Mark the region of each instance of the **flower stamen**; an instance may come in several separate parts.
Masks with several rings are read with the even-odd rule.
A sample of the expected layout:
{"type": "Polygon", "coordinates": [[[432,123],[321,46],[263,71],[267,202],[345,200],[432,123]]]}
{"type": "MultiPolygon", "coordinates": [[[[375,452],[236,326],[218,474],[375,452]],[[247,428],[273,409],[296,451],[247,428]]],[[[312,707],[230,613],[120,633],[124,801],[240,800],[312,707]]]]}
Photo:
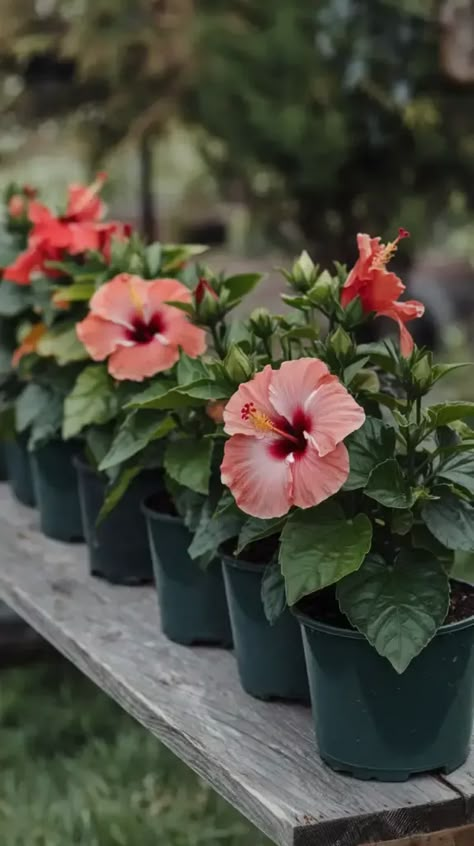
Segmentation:
{"type": "Polygon", "coordinates": [[[397,238],[385,245],[380,245],[372,263],[372,269],[378,269],[383,270],[393,257],[397,251],[400,240],[410,237],[410,233],[406,230],[400,227],[397,238]]]}
{"type": "Polygon", "coordinates": [[[246,421],[250,420],[253,425],[258,432],[263,434],[268,433],[276,434],[297,444],[299,443],[297,438],[289,433],[282,430],[275,426],[271,419],[264,412],[257,410],[253,402],[249,402],[244,405],[241,410],[241,418],[246,421]]]}

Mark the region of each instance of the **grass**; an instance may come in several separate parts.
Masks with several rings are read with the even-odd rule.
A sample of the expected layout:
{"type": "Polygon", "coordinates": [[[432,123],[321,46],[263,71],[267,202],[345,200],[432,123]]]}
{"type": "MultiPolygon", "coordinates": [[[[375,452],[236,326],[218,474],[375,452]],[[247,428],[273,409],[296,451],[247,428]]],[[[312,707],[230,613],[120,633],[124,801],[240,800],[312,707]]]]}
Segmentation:
{"type": "Polygon", "coordinates": [[[269,846],[269,842],[148,733],[66,662],[53,663],[2,670],[0,677],[0,841],[5,846],[269,846]]]}

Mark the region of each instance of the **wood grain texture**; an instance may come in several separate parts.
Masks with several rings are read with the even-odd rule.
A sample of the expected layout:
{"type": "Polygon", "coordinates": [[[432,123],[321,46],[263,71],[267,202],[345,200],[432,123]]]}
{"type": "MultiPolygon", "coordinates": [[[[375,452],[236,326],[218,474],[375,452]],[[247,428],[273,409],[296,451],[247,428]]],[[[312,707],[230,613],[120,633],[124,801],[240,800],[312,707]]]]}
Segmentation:
{"type": "Polygon", "coordinates": [[[473,846],[474,842],[474,826],[469,826],[458,829],[454,829],[446,830],[435,833],[420,835],[384,844],[382,846],[473,846]]]}
{"type": "Polygon", "coordinates": [[[357,781],[336,774],[323,765],[317,756],[309,710],[298,706],[258,702],[241,691],[232,653],[206,648],[186,648],[170,643],[160,632],[158,612],[153,588],[118,588],[88,577],[84,546],[64,545],[44,538],[38,533],[36,513],[13,502],[6,485],[0,485],[0,596],[126,710],[151,731],[280,846],[360,846],[366,843],[386,843],[406,836],[460,826],[470,822],[463,798],[451,787],[432,777],[422,777],[399,785],[357,781]]]}
{"type": "MultiPolygon", "coordinates": [[[[468,819],[474,819],[474,739],[471,743],[471,753],[465,765],[455,772],[451,774],[444,779],[445,783],[452,785],[454,789],[460,792],[464,798],[466,804],[468,819]]],[[[471,842],[468,846],[474,846],[474,833],[471,842]]]]}

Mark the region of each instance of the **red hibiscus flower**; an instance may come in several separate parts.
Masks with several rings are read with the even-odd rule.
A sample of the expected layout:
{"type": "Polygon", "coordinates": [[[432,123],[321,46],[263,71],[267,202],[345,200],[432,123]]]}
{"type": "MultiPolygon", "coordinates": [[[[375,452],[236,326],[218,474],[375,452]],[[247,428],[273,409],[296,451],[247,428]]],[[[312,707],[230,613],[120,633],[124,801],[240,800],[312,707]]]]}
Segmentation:
{"type": "Polygon", "coordinates": [[[341,303],[344,308],[359,295],[364,313],[375,312],[376,316],[386,316],[399,323],[401,351],[404,356],[410,355],[413,349],[414,342],[405,325],[409,321],[422,316],[424,312],[424,306],[421,302],[414,300],[399,302],[399,298],[406,288],[399,277],[387,270],[387,265],[397,250],[399,241],[410,234],[405,230],[400,228],[398,238],[386,245],[382,244],[380,237],[372,238],[366,234],[358,234],[357,239],[359,251],[359,258],[348,276],[341,293],[341,303]]]}

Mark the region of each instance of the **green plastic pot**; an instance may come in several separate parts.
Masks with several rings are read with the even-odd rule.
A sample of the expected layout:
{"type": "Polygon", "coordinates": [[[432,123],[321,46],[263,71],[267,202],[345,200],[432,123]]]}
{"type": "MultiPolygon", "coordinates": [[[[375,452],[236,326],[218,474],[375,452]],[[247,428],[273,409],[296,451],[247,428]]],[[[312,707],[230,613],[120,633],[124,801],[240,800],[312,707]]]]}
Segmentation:
{"type": "Polygon", "coordinates": [[[73,458],[77,453],[79,445],[73,442],[63,442],[58,440],[50,442],[31,453],[33,477],[40,515],[40,526],[43,533],[50,538],[67,542],[75,542],[83,540],[83,531],[78,490],[77,476],[73,463],[73,458]]]}
{"type": "Polygon", "coordinates": [[[225,585],[239,675],[243,689],[255,698],[270,700],[277,699],[309,703],[309,689],[301,635],[298,622],[287,608],[274,625],[270,624],[265,615],[261,597],[261,584],[265,566],[224,556],[222,558],[225,585]]]}
{"type": "Polygon", "coordinates": [[[171,641],[186,645],[208,644],[229,648],[233,645],[220,561],[213,561],[204,572],[189,556],[187,550],[193,538],[180,518],[157,512],[147,500],[142,507],[146,518],[160,610],[162,630],[171,641]]]}
{"type": "Polygon", "coordinates": [[[33,482],[30,455],[27,448],[27,437],[21,435],[13,439],[4,443],[7,472],[11,488],[18,501],[27,506],[33,507],[36,503],[36,499],[33,482]]]}
{"type": "Polygon", "coordinates": [[[125,494],[110,514],[97,526],[97,520],[105,495],[107,479],[90,466],[82,457],[76,455],[74,462],[78,474],[79,494],[84,532],[88,549],[91,574],[116,584],[133,585],[148,583],[153,581],[153,570],[145,520],[140,507],[142,499],[163,486],[161,474],[154,472],[144,472],[134,479],[125,494]]]}
{"type": "Polygon", "coordinates": [[[1,441],[0,442],[0,481],[6,481],[8,478],[8,474],[6,458],[6,443],[1,441]]]}
{"type": "Polygon", "coordinates": [[[316,735],[322,759],[333,769],[347,773],[357,778],[384,781],[404,781],[414,774],[434,771],[451,772],[463,764],[468,756],[473,721],[474,691],[474,617],[442,627],[431,642],[402,675],[397,674],[388,661],[377,653],[360,633],[325,624],[298,613],[301,624],[310,685],[316,735]]]}

